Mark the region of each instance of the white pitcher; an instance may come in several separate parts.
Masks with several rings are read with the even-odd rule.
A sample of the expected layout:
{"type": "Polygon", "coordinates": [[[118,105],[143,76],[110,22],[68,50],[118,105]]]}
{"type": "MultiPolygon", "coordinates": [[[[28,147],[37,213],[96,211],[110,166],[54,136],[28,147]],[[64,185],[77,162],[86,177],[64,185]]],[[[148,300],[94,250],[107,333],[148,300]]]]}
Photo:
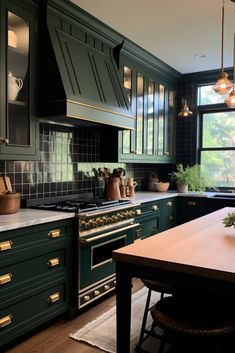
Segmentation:
{"type": "Polygon", "coordinates": [[[22,88],[23,87],[23,83],[22,79],[14,77],[11,72],[9,72],[8,77],[8,100],[14,100],[16,99],[19,92],[22,88]]]}

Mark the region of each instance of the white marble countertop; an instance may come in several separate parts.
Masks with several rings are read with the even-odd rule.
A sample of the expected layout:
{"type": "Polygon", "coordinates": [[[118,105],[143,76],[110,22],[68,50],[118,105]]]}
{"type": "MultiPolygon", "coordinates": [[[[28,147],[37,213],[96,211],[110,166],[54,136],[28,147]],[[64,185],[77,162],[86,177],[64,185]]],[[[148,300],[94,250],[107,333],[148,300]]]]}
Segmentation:
{"type": "Polygon", "coordinates": [[[0,215],[0,232],[31,226],[35,225],[40,224],[67,219],[75,217],[75,213],[65,212],[49,211],[45,210],[31,209],[20,209],[18,213],[6,215],[0,215]]]}
{"type": "Polygon", "coordinates": [[[170,192],[159,192],[141,191],[143,192],[138,192],[136,193],[134,198],[132,198],[133,202],[139,202],[141,203],[154,201],[164,199],[178,196],[178,193],[169,191],[170,192]]]}

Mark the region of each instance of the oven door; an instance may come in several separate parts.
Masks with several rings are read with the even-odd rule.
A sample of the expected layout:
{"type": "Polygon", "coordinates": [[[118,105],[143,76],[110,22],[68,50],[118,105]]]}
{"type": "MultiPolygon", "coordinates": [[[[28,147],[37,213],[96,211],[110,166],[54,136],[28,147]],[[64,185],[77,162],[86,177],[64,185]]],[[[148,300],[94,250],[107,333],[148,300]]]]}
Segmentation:
{"type": "Polygon", "coordinates": [[[133,229],[139,225],[137,224],[132,224],[118,229],[117,229],[103,233],[97,233],[91,236],[87,236],[83,238],[79,238],[79,292],[87,290],[96,284],[100,283],[106,280],[111,276],[115,274],[115,264],[112,259],[112,251],[132,243],[133,241],[133,229]]]}

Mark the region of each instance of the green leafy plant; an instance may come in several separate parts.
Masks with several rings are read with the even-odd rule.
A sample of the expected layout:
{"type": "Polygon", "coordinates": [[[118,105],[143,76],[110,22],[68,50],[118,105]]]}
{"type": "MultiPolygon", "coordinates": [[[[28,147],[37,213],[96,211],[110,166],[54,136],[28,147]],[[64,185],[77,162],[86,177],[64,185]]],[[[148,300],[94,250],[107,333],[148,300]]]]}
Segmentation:
{"type": "Polygon", "coordinates": [[[235,212],[231,212],[233,213],[228,213],[228,215],[222,220],[222,224],[223,223],[225,227],[229,227],[233,226],[235,229],[235,212]]]}
{"type": "Polygon", "coordinates": [[[169,174],[172,178],[177,184],[181,184],[188,185],[189,190],[192,191],[204,191],[207,189],[211,189],[216,190],[216,188],[213,181],[201,167],[200,165],[196,164],[192,166],[188,166],[184,167],[183,164],[178,164],[176,167],[176,171],[173,172],[169,174]]]}

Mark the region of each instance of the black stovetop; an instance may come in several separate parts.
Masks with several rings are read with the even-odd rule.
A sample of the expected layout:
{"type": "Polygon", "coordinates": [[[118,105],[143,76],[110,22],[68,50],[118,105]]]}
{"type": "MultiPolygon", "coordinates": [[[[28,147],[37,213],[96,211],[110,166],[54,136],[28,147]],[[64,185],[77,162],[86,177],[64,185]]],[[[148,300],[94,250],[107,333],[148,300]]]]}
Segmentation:
{"type": "Polygon", "coordinates": [[[100,210],[122,205],[131,203],[131,201],[127,199],[114,200],[103,198],[92,198],[90,194],[80,194],[78,195],[70,195],[58,197],[48,198],[44,198],[27,200],[25,206],[27,207],[40,209],[60,211],[69,212],[74,212],[78,213],[90,211],[100,210]]]}

